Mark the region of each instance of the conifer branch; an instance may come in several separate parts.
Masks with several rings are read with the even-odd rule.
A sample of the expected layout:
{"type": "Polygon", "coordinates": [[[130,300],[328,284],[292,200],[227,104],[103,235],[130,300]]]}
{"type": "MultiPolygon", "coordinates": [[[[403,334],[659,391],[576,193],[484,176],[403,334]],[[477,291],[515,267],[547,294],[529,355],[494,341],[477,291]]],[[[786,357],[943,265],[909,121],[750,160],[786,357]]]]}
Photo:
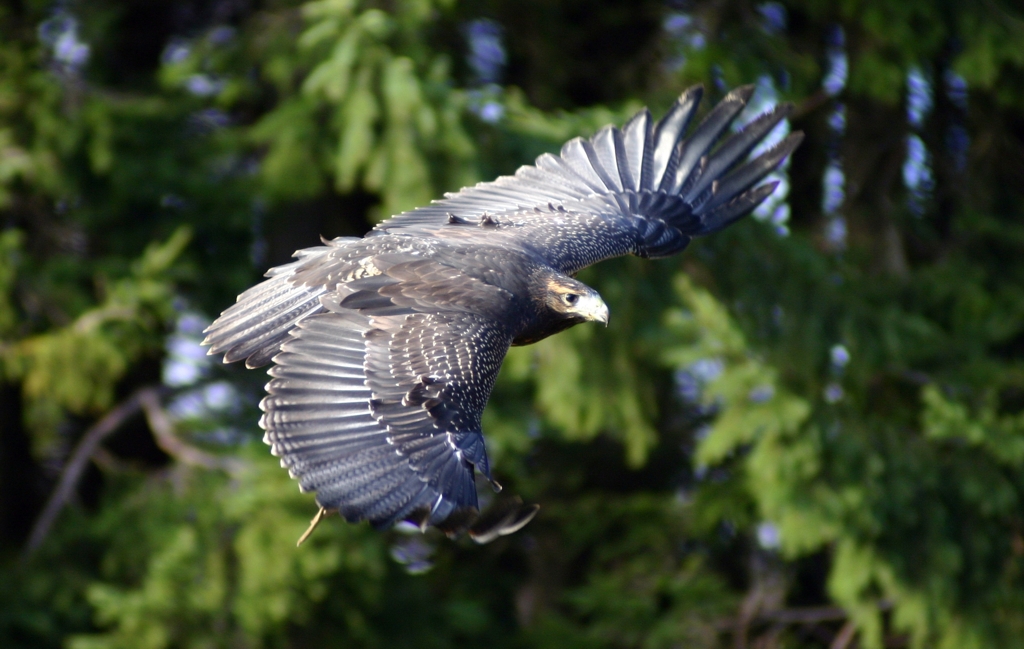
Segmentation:
{"type": "Polygon", "coordinates": [[[90,458],[104,439],[114,432],[129,418],[138,412],[144,395],[151,394],[155,397],[158,388],[148,387],[137,391],[88,429],[72,453],[63,470],[57,485],[39,516],[34,524],[23,552],[23,557],[27,558],[33,554],[43,542],[50,531],[60,512],[74,493],[83,472],[90,458]]]}
{"type": "Polygon", "coordinates": [[[235,458],[216,456],[186,443],[177,436],[174,424],[167,412],[161,405],[159,395],[154,391],[144,391],[140,396],[140,403],[158,447],[179,462],[192,466],[197,466],[209,469],[220,469],[232,474],[237,473],[243,466],[242,462],[235,458]]]}
{"type": "Polygon", "coordinates": [[[187,465],[222,470],[234,474],[242,468],[242,463],[234,458],[223,458],[207,453],[184,442],[176,436],[173,422],[160,403],[160,387],[147,387],[137,391],[88,429],[79,442],[64,467],[57,485],[33,526],[23,552],[23,558],[28,558],[40,547],[48,535],[59,514],[75,492],[88,461],[100,450],[100,445],[108,436],[117,431],[126,420],[142,410],[158,447],[177,461],[187,465]]]}

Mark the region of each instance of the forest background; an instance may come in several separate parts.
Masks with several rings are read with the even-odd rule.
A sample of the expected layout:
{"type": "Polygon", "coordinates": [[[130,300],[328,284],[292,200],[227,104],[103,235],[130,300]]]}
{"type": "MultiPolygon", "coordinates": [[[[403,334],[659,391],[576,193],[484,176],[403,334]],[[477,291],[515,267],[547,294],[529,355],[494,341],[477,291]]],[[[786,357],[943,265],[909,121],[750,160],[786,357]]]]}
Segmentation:
{"type": "Polygon", "coordinates": [[[0,7],[0,645],[11,648],[320,647],[863,647],[1024,648],[1024,10],[1008,0],[795,0],[760,2],[741,0],[213,0],[8,0],[0,7]],[[796,102],[792,126],[808,136],[780,175],[783,185],[756,215],[668,260],[617,259],[582,273],[612,308],[609,328],[583,326],[510,354],[484,419],[489,452],[505,489],[543,507],[527,529],[487,546],[327,520],[300,550],[294,544],[315,509],[260,442],[257,406],[266,374],[218,364],[198,347],[202,329],[262,272],[324,236],[362,235],[378,220],[474,182],[510,172],[570,138],[625,119],[645,104],[659,117],[683,89],[702,82],[711,102],[739,84],[759,87],[748,118],[774,101],[796,102]]]}

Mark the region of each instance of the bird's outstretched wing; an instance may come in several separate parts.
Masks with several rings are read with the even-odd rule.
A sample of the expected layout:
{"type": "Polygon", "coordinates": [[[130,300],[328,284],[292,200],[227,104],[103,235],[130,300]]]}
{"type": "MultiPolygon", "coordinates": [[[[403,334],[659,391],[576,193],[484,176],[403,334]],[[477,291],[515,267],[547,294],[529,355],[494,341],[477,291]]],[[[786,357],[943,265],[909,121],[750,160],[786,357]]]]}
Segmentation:
{"type": "Polygon", "coordinates": [[[608,126],[589,139],[575,138],[564,145],[559,156],[544,154],[531,166],[522,166],[515,174],[459,191],[441,200],[381,222],[376,231],[481,240],[527,248],[563,272],[572,273],[599,260],[630,253],[648,257],[661,257],[680,252],[694,236],[714,233],[750,212],[772,192],[776,183],[756,185],[798,146],[803,134],[792,133],[771,149],[741,165],[747,156],[793,108],[788,103],[775,107],[716,145],[753,95],[753,85],[732,90],[688,136],[684,136],[702,95],[700,86],[686,90],[663,118],[655,124],[647,110],[639,112],[621,130],[608,126]]]}
{"type": "MultiPolygon", "coordinates": [[[[295,261],[272,269],[266,273],[268,279],[247,290],[206,329],[203,344],[210,347],[208,354],[223,354],[226,363],[245,359],[248,368],[260,367],[270,362],[297,323],[308,317],[325,311],[324,301],[337,303],[348,297],[341,309],[364,309],[377,306],[377,316],[431,311],[435,306],[501,318],[502,314],[490,310],[501,306],[503,297],[495,287],[470,279],[450,265],[435,263],[419,258],[420,254],[436,247],[437,240],[425,242],[403,237],[401,241],[339,237],[320,246],[297,251],[295,261]]],[[[481,263],[471,252],[461,261],[472,264],[481,263]]]]}
{"type": "MultiPolygon", "coordinates": [[[[266,441],[304,491],[315,491],[321,507],[338,511],[349,521],[366,519],[380,528],[405,519],[455,532],[468,528],[479,537],[513,531],[528,521],[533,510],[520,510],[486,530],[472,527],[478,509],[475,470],[491,479],[479,421],[512,336],[488,310],[486,293],[502,290],[482,284],[468,287],[468,277],[453,277],[450,267],[416,260],[393,265],[383,273],[353,280],[341,291],[322,297],[324,311],[300,319],[275,357],[266,397],[261,404],[266,441]]],[[[500,304],[502,295],[492,295],[491,304],[500,304]]]]}
{"type": "MultiPolygon", "coordinates": [[[[565,144],[560,155],[543,154],[533,166],[523,166],[515,174],[451,194],[442,200],[381,222],[374,232],[450,238],[525,249],[568,275],[600,260],[629,253],[650,257],[666,256],[683,250],[693,236],[715,232],[751,211],[774,190],[774,183],[756,185],[799,145],[802,135],[795,132],[755,159],[740,164],[748,154],[792,109],[785,104],[765,113],[715,147],[751,96],[752,85],[730,92],[688,136],[684,137],[702,96],[701,87],[689,88],[662,119],[655,124],[646,110],[639,113],[621,130],[609,126],[587,140],[577,138],[565,144]]],[[[324,310],[319,299],[342,283],[366,273],[363,263],[371,251],[352,249],[353,239],[337,239],[324,246],[297,251],[297,261],[271,270],[268,280],[248,290],[207,331],[211,354],[224,353],[226,363],[244,359],[250,368],[267,364],[299,320],[324,310]]]]}

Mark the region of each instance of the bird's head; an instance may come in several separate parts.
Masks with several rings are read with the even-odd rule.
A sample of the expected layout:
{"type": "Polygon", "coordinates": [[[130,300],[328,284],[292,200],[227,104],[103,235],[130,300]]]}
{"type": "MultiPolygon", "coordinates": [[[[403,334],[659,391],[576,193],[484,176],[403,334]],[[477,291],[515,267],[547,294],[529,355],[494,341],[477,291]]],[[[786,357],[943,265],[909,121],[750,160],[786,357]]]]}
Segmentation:
{"type": "Polygon", "coordinates": [[[545,277],[543,301],[550,311],[572,324],[590,321],[597,321],[607,325],[609,317],[609,309],[597,291],[574,279],[564,275],[553,275],[545,277]]]}

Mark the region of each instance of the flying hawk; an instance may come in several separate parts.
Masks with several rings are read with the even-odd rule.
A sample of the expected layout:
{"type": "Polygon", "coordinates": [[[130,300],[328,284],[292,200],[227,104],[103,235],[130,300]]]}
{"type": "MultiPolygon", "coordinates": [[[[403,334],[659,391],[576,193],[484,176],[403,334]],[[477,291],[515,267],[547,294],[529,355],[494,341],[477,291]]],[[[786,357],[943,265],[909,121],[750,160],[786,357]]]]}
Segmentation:
{"type": "Polygon", "coordinates": [[[803,135],[795,132],[755,159],[744,162],[753,148],[792,110],[791,104],[776,106],[716,145],[753,94],[750,86],[733,90],[684,138],[702,95],[700,86],[686,90],[658,123],[643,109],[620,130],[609,125],[589,139],[573,138],[558,155],[546,154],[509,176],[471,187],[380,223],[364,238],[339,238],[296,252],[294,262],[269,270],[268,279],[246,291],[206,330],[210,354],[224,354],[224,362],[244,360],[250,369],[274,362],[261,406],[265,441],[303,491],[315,491],[321,514],[337,511],[349,521],[366,520],[381,529],[403,520],[457,534],[466,531],[481,542],[523,527],[537,508],[509,506],[492,516],[477,518],[476,471],[493,483],[481,428],[481,416],[508,347],[533,343],[586,320],[607,323],[610,311],[596,291],[572,278],[580,269],[626,253],[657,259],[683,251],[693,237],[717,232],[750,212],[775,190],[776,183],[757,184],[797,147],[803,135]]]}

